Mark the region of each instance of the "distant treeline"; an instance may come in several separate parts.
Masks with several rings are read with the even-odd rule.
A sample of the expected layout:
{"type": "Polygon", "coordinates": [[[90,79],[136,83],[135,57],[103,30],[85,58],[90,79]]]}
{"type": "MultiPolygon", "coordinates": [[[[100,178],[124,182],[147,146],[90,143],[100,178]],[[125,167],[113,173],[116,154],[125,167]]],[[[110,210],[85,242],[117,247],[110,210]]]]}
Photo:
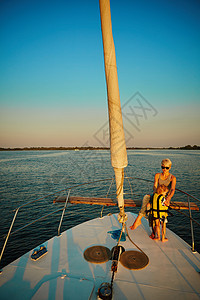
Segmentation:
{"type": "MultiPolygon", "coordinates": [[[[30,147],[18,148],[20,147],[14,148],[0,148],[0,151],[21,151],[40,150],[46,150],[44,151],[53,150],[63,150],[61,151],[68,150],[78,151],[81,150],[108,150],[111,148],[101,147],[93,147],[89,146],[87,147],[30,147]]],[[[200,150],[200,146],[194,145],[195,146],[188,145],[187,146],[179,147],[170,147],[166,148],[166,147],[161,148],[151,147],[127,147],[127,150],[168,150],[200,150]]]]}
{"type": "Polygon", "coordinates": [[[109,150],[109,148],[99,147],[93,147],[87,146],[89,147],[30,147],[18,148],[20,147],[14,148],[0,148],[0,151],[22,151],[39,150],[46,150],[44,151],[53,150],[72,150],[76,151],[81,150],[109,150]]]}
{"type": "Polygon", "coordinates": [[[177,150],[175,149],[188,150],[200,150],[200,146],[194,145],[195,146],[188,145],[186,146],[176,148],[170,147],[167,149],[174,149],[177,150]]]}

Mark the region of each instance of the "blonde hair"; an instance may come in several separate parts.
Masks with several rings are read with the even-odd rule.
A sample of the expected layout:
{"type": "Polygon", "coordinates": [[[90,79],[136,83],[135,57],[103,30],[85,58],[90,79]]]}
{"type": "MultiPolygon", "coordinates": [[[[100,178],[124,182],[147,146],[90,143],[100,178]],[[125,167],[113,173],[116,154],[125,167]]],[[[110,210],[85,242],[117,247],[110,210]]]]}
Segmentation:
{"type": "Polygon", "coordinates": [[[157,195],[158,194],[162,194],[165,193],[169,191],[168,187],[167,187],[163,184],[159,186],[158,186],[156,190],[157,195]]]}
{"type": "Polygon", "coordinates": [[[171,167],[172,163],[170,159],[166,158],[168,159],[163,159],[161,163],[161,165],[167,166],[166,165],[170,167],[171,167]]]}

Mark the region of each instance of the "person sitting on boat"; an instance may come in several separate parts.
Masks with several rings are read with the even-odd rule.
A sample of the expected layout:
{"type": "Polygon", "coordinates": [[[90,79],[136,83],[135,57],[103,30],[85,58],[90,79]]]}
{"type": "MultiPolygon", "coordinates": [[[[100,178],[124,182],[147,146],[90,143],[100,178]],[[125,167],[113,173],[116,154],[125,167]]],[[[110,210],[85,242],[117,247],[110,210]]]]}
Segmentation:
{"type": "Polygon", "coordinates": [[[152,228],[153,232],[154,240],[162,240],[162,242],[164,242],[168,240],[165,235],[166,233],[166,227],[168,212],[167,214],[168,206],[165,205],[166,200],[165,197],[167,193],[170,190],[163,184],[158,186],[150,201],[150,207],[151,205],[150,212],[151,216],[152,214],[152,228]],[[162,239],[160,239],[160,223],[162,227],[162,239]]]}
{"type": "MultiPolygon", "coordinates": [[[[176,177],[168,172],[171,170],[172,162],[168,159],[163,159],[161,163],[162,173],[156,173],[154,179],[154,184],[153,189],[154,193],[155,193],[158,186],[163,184],[168,187],[169,191],[166,197],[166,205],[168,206],[170,205],[170,201],[173,196],[175,192],[176,181],[176,177]]],[[[130,229],[133,230],[137,228],[141,223],[141,221],[142,217],[146,216],[147,204],[149,203],[150,199],[150,195],[148,194],[144,196],[142,203],[141,209],[135,221],[131,227],[130,225],[130,229]]],[[[154,233],[152,233],[151,238],[154,238],[154,233]]]]}

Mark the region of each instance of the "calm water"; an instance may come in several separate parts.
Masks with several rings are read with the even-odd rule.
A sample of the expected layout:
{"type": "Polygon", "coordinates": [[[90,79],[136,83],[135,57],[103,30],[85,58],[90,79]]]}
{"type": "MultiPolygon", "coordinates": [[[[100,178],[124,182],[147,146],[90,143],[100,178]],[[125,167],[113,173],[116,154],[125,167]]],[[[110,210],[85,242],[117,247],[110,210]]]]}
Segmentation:
{"type": "MultiPolygon", "coordinates": [[[[14,226],[13,231],[41,216],[54,211],[63,206],[63,204],[53,204],[54,195],[43,199],[44,196],[77,184],[95,180],[109,178],[113,176],[113,170],[110,164],[110,155],[109,151],[20,151],[10,152],[2,151],[0,155],[0,203],[1,207],[0,212],[0,247],[2,248],[4,237],[7,233],[16,208],[30,201],[43,198],[37,201],[20,210],[14,226]]],[[[129,166],[126,169],[126,176],[136,177],[153,180],[155,172],[160,172],[160,163],[163,158],[170,158],[173,163],[171,173],[177,177],[177,188],[191,194],[199,199],[200,191],[200,182],[199,178],[200,162],[200,152],[196,151],[144,150],[130,151],[128,153],[129,166]]],[[[10,237],[2,262],[2,266],[12,261],[22,254],[33,248],[56,234],[60,218],[62,211],[59,212],[34,224],[10,237]]],[[[98,206],[77,205],[68,207],[62,225],[62,231],[82,222],[100,216],[101,207],[98,206]]],[[[191,240],[189,222],[187,218],[173,211],[173,216],[169,216],[169,222],[167,226],[175,232],[191,245],[191,240]]],[[[92,195],[105,197],[111,182],[106,181],[100,186],[95,186],[95,189],[82,187],[72,191],[73,195],[91,196],[92,195]]],[[[135,199],[141,199],[144,194],[152,191],[152,183],[146,183],[142,181],[130,180],[135,199]]],[[[195,234],[195,247],[200,253],[200,229],[194,224],[195,234]]],[[[186,197],[177,192],[172,200],[180,200],[187,201],[186,197]]],[[[105,208],[103,213],[117,212],[117,208],[105,208]]],[[[200,212],[192,212],[192,216],[200,222],[200,212]]],[[[125,185],[125,193],[128,188],[128,181],[125,185]]],[[[138,209],[129,209],[129,211],[138,212],[138,209]]],[[[114,194],[114,186],[111,190],[111,194],[114,194]]]]}

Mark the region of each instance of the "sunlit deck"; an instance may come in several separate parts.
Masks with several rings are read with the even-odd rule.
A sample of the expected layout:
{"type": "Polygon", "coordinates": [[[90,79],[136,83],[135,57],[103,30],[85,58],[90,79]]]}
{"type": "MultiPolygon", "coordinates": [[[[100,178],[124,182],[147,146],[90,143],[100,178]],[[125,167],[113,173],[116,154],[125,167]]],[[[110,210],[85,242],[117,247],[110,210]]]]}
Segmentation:
{"type": "MultiPolygon", "coordinates": [[[[31,260],[31,251],[4,268],[0,278],[0,291],[1,299],[93,299],[97,299],[97,291],[101,283],[111,281],[111,260],[103,263],[91,263],[85,260],[83,254],[87,248],[96,245],[105,246],[111,250],[117,243],[108,232],[116,229],[120,229],[116,213],[115,215],[94,219],[68,230],[44,243],[49,252],[40,259],[36,261],[31,260]]],[[[135,299],[198,299],[200,298],[200,254],[191,252],[191,247],[171,231],[167,229],[168,242],[154,241],[149,238],[150,230],[147,220],[143,218],[142,223],[135,231],[128,230],[130,236],[134,243],[140,247],[149,258],[149,263],[144,269],[138,270],[130,270],[126,268],[119,262],[118,266],[118,270],[114,277],[113,288],[113,299],[132,299],[133,295],[135,299]]],[[[138,250],[127,237],[125,242],[119,242],[126,250],[138,250]]],[[[132,224],[136,217],[136,214],[128,213],[127,229],[132,224]]]]}

